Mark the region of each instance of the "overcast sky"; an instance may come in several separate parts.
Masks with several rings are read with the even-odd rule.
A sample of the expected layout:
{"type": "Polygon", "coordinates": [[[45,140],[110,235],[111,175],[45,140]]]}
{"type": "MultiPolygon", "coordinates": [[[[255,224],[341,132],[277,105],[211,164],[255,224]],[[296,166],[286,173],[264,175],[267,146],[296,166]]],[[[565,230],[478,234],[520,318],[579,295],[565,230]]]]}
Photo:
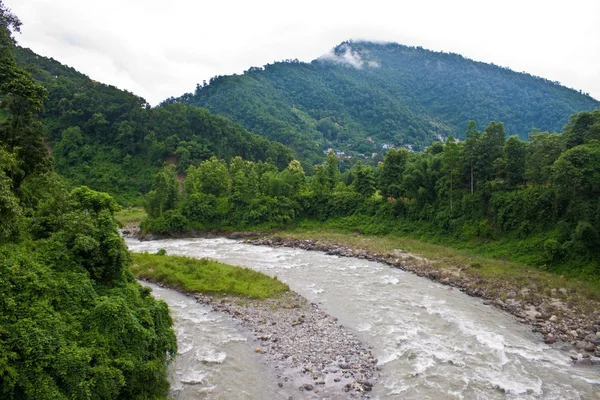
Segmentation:
{"type": "Polygon", "coordinates": [[[530,73],[591,94],[595,99],[600,99],[600,0],[472,0],[403,0],[333,1],[199,0],[4,0],[4,4],[18,16],[23,24],[22,33],[15,35],[20,45],[73,67],[94,79],[134,92],[154,105],[169,97],[193,91],[196,84],[215,76],[242,72],[252,66],[261,66],[274,61],[297,58],[308,62],[324,54],[344,40],[359,39],[396,42],[438,51],[458,53],[466,57],[530,73]]]}

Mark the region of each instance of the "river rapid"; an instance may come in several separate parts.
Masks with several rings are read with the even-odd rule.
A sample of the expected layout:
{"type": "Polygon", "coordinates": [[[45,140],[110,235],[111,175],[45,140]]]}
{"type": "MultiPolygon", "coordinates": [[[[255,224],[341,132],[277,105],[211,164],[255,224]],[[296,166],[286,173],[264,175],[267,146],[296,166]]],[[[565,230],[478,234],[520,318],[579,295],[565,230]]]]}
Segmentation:
{"type": "MultiPolygon", "coordinates": [[[[344,326],[356,332],[377,358],[382,369],[382,377],[371,393],[372,399],[600,399],[600,368],[596,366],[574,366],[569,359],[568,352],[542,343],[527,325],[520,324],[511,316],[451,288],[379,263],[350,258],[343,258],[297,249],[254,246],[227,239],[173,239],[141,242],[135,239],[125,239],[131,251],[155,253],[161,247],[169,254],[200,258],[205,257],[231,264],[249,267],[272,276],[276,276],[309,301],[317,303],[344,326]]],[[[175,300],[166,299],[175,317],[180,354],[172,370],[172,384],[182,399],[219,399],[224,398],[271,399],[288,398],[289,394],[278,391],[274,381],[268,381],[272,373],[252,351],[252,344],[227,317],[213,312],[188,297],[176,294],[175,300]],[[216,339],[211,339],[211,331],[216,334],[216,339]],[[186,387],[194,388],[185,394],[186,387]]],[[[158,298],[162,292],[174,292],[162,289],[154,291],[158,298]]]]}

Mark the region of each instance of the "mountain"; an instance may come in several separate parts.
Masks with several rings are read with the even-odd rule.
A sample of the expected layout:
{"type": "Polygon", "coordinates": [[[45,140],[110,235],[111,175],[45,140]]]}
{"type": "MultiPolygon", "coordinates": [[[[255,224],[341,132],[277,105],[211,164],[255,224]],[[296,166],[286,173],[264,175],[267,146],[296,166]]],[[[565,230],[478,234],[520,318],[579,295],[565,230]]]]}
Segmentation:
{"type": "Polygon", "coordinates": [[[154,175],[165,162],[174,163],[179,173],[183,173],[189,166],[214,156],[228,160],[236,156],[253,161],[269,161],[283,169],[293,158],[292,150],[279,143],[271,142],[261,136],[250,133],[242,127],[221,116],[216,116],[204,109],[182,104],[167,104],[154,108],[150,107],[144,99],[131,93],[92,80],[85,75],[50,58],[40,56],[28,49],[17,47],[14,55],[18,64],[26,67],[37,80],[46,88],[48,95],[42,120],[45,127],[46,144],[54,158],[57,171],[75,184],[83,185],[115,195],[121,202],[130,203],[149,190],[154,175]]]}
{"type": "Polygon", "coordinates": [[[600,102],[585,94],[542,78],[485,63],[473,61],[456,54],[429,51],[420,47],[409,47],[394,43],[344,42],[325,55],[309,63],[290,60],[248,69],[243,75],[218,76],[196,87],[195,92],[169,99],[165,103],[182,103],[200,106],[227,117],[256,133],[290,146],[304,157],[316,161],[322,161],[322,150],[329,148],[370,154],[391,146],[408,146],[418,150],[430,144],[432,140],[443,140],[450,135],[463,139],[469,120],[475,120],[481,128],[493,121],[504,122],[507,134],[526,138],[532,130],[560,132],[570,115],[582,111],[600,108],[600,102]]]}

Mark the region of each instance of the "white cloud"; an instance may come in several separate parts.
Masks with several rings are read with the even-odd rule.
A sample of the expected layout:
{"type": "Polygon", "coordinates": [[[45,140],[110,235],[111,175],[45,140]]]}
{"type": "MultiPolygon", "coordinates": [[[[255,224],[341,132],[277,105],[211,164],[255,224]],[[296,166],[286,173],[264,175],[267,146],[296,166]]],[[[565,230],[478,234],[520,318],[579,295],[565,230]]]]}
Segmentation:
{"type": "MultiPolygon", "coordinates": [[[[52,57],[85,73],[94,79],[127,89],[146,98],[151,104],[194,90],[195,84],[216,75],[240,73],[252,66],[259,66],[279,60],[297,58],[302,61],[310,61],[328,52],[341,42],[352,39],[388,41],[440,51],[457,53],[479,61],[490,62],[543,77],[589,93],[600,100],[600,2],[596,0],[572,0],[568,3],[551,0],[515,0],[493,1],[467,0],[422,0],[418,2],[375,0],[369,2],[308,0],[298,3],[264,0],[245,1],[227,0],[209,2],[141,0],[59,0],[3,0],[23,21],[22,34],[16,38],[23,45],[45,56],[52,57]]],[[[365,64],[350,51],[341,55],[345,63],[356,66],[365,64]]]]}
{"type": "Polygon", "coordinates": [[[333,62],[333,63],[351,66],[357,69],[362,69],[365,63],[359,53],[353,50],[350,44],[345,43],[337,48],[337,53],[342,52],[342,54],[338,54],[332,49],[327,53],[319,57],[318,60],[326,62],[333,62]]]}

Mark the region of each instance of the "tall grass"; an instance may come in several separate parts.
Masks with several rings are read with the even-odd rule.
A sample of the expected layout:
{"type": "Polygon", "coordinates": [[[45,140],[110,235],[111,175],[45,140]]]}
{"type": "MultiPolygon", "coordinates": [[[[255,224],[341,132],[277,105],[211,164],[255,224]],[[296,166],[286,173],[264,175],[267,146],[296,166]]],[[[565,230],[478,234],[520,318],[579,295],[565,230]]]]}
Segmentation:
{"type": "Polygon", "coordinates": [[[141,278],[162,283],[180,290],[190,292],[198,292],[211,294],[244,296],[261,299],[274,296],[289,290],[288,286],[282,283],[276,278],[272,278],[254,270],[224,264],[206,259],[197,259],[180,256],[159,255],[144,253],[132,253],[133,261],[131,268],[134,274],[141,278]]]}
{"type": "Polygon", "coordinates": [[[115,214],[115,218],[121,227],[134,224],[140,225],[138,224],[146,217],[146,213],[143,207],[131,207],[129,208],[125,208],[115,214]]]}

